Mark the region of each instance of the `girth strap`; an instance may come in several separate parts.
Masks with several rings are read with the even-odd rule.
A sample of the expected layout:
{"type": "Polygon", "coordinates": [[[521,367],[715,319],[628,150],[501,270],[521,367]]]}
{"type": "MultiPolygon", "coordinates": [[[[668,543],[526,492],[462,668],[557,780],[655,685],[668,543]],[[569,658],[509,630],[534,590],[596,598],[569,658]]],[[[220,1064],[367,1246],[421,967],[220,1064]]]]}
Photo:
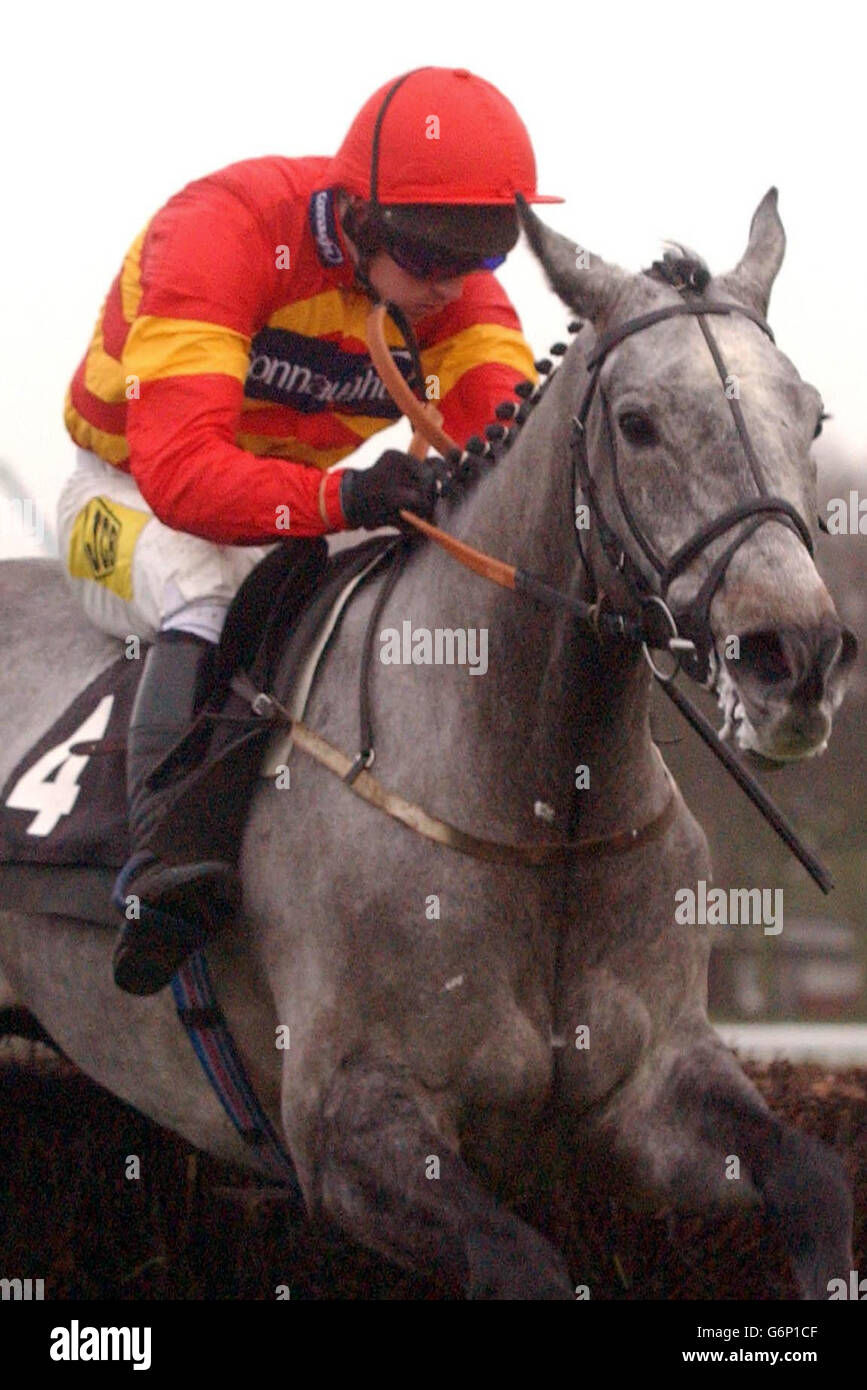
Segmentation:
{"type": "Polygon", "coordinates": [[[199,951],[181,966],[171,982],[179,1020],[186,1030],[201,1066],[226,1113],[245,1143],[249,1144],[295,1201],[300,1215],[304,1209],[302,1193],[291,1158],[258,1099],[239,1054],[213,988],[204,953],[199,951]]]}

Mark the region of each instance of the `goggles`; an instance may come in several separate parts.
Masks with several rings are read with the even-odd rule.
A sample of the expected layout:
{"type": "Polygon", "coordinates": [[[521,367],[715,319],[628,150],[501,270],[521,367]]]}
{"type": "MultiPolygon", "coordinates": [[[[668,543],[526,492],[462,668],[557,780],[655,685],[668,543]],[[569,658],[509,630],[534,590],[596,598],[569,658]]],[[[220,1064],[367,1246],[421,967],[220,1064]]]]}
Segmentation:
{"type": "Polygon", "coordinates": [[[399,267],[414,278],[422,280],[446,280],[482,270],[494,270],[505,262],[506,256],[502,255],[485,257],[467,254],[462,256],[453,254],[439,247],[420,241],[413,241],[399,237],[389,237],[384,243],[383,248],[399,267]]]}

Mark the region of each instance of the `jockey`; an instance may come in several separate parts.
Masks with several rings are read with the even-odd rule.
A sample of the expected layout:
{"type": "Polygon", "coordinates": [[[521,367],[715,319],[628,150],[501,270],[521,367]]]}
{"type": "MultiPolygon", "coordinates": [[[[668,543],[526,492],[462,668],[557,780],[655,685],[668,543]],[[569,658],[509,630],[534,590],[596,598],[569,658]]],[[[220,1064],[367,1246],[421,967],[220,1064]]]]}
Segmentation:
{"type": "MultiPolygon", "coordinates": [[[[365,321],[371,300],[393,303],[414,329],[422,367],[450,434],[461,444],[491,421],[497,403],[536,371],[512,305],[491,272],[518,241],[515,193],[532,202],[563,201],[536,194],[533,148],[517,112],[495,87],[465,70],[424,67],[384,85],[363,105],[335,158],[256,157],[187,185],[154,216],[128,250],[67,396],[64,420],[77,448],[77,464],[60,497],[58,531],[70,581],[90,619],[106,632],[151,643],[133,710],[126,757],[132,855],[118,877],[113,900],[122,914],[131,893],[139,899],[139,919],[125,922],[114,955],[114,980],[130,993],[149,994],[165,986],[188,954],[235,915],[241,897],[236,868],[220,860],[165,866],[147,848],[148,834],[160,816],[160,794],[145,785],[148,775],[185,733],[206,694],[227,607],[249,571],[280,540],[396,524],[401,507],[431,518],[437,492],[433,466],[391,448],[370,469],[332,468],[398,416],[366,353],[365,321]]],[[[399,326],[387,318],[388,342],[406,376],[412,370],[399,326]]]]}

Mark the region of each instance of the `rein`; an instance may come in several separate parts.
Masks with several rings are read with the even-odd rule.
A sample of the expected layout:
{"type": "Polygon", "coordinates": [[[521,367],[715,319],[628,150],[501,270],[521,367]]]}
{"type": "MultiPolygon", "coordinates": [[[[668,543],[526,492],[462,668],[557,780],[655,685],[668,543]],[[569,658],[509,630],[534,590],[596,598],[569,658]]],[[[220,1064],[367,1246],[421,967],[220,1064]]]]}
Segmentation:
{"type": "MultiPolygon", "coordinates": [[[[759,496],[736,504],[721,517],[707,524],[665,563],[654,551],[637,526],[620,483],[607,402],[601,389],[608,446],[617,497],[631,533],[661,579],[660,593],[654,593],[601,510],[586,455],[585,426],[607,353],[628,337],[666,319],[682,315],[695,316],[725,387],[728,372],[704,315],[740,313],[751,319],[774,341],[770,327],[755,311],[736,303],[705,301],[693,285],[673,282],[682,294],[681,300],[621,324],[599,339],[587,364],[591,373],[577,414],[572,421],[573,496],[584,490],[595,513],[605,554],[630,587],[642,616],[608,608],[604,594],[593,604],[573,598],[532,575],[467,545],[405,508],[400,511],[401,518],[467,568],[502,587],[526,594],[552,608],[566,609],[598,635],[639,643],[656,681],[824,893],[834,888],[834,878],[816,855],[804,844],[794,827],[696,707],[673,682],[686,656],[695,680],[707,674],[713,642],[708,640],[710,604],[737,549],[766,521],[776,521],[793,529],[813,556],[812,536],[800,515],[786,500],[768,495],[738,400],[726,394],[759,496]],[[710,575],[678,624],[666,601],[670,583],[715,540],[744,520],[749,524],[712,567],[710,575]],[[660,671],[649,653],[649,648],[667,648],[676,660],[670,673],[660,671]]],[[[424,459],[429,444],[462,463],[469,457],[441,428],[442,417],[432,404],[418,400],[395,364],[385,338],[384,323],[390,307],[380,302],[369,313],[365,330],[372,362],[398,408],[408,417],[414,431],[409,453],[424,459]]],[[[576,529],[576,544],[587,567],[576,529]]]]}

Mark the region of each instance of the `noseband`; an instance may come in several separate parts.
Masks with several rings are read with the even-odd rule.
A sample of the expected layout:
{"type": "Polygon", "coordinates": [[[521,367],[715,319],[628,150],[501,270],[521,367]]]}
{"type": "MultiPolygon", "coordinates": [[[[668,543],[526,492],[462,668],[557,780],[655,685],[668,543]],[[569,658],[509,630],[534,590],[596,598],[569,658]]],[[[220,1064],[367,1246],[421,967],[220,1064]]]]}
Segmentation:
{"type": "MultiPolygon", "coordinates": [[[[738,548],[766,522],[777,521],[795,532],[813,557],[811,532],[795,507],[782,498],[770,495],[738,400],[725,390],[730,377],[706,316],[739,313],[752,320],[774,342],[772,330],[760,315],[744,305],[704,299],[693,284],[679,284],[682,299],[619,325],[600,337],[587,363],[589,376],[577,414],[573,416],[570,442],[576,520],[581,495],[585,496],[596,522],[603,551],[610,564],[622,576],[631,597],[644,614],[650,645],[666,646],[694,679],[704,682],[711,676],[712,634],[710,624],[710,605],[738,548]],[[615,439],[608,402],[599,375],[610,352],[626,339],[665,320],[684,315],[695,316],[717,368],[759,496],[736,503],[721,516],[705,524],[665,562],[639,527],[619,477],[615,439]],[[654,587],[604,514],[595,480],[590,473],[586,442],[586,425],[597,388],[603,409],[604,443],[619,508],[634,541],[659,580],[654,587]],[[696,596],[674,616],[667,602],[671,583],[716,540],[746,520],[748,524],[716,560],[696,596]],[[654,638],[653,606],[666,627],[654,638]]],[[[576,542],[587,574],[592,574],[581,544],[576,522],[576,542]]],[[[645,645],[645,654],[657,675],[665,674],[657,671],[645,645]]]]}

